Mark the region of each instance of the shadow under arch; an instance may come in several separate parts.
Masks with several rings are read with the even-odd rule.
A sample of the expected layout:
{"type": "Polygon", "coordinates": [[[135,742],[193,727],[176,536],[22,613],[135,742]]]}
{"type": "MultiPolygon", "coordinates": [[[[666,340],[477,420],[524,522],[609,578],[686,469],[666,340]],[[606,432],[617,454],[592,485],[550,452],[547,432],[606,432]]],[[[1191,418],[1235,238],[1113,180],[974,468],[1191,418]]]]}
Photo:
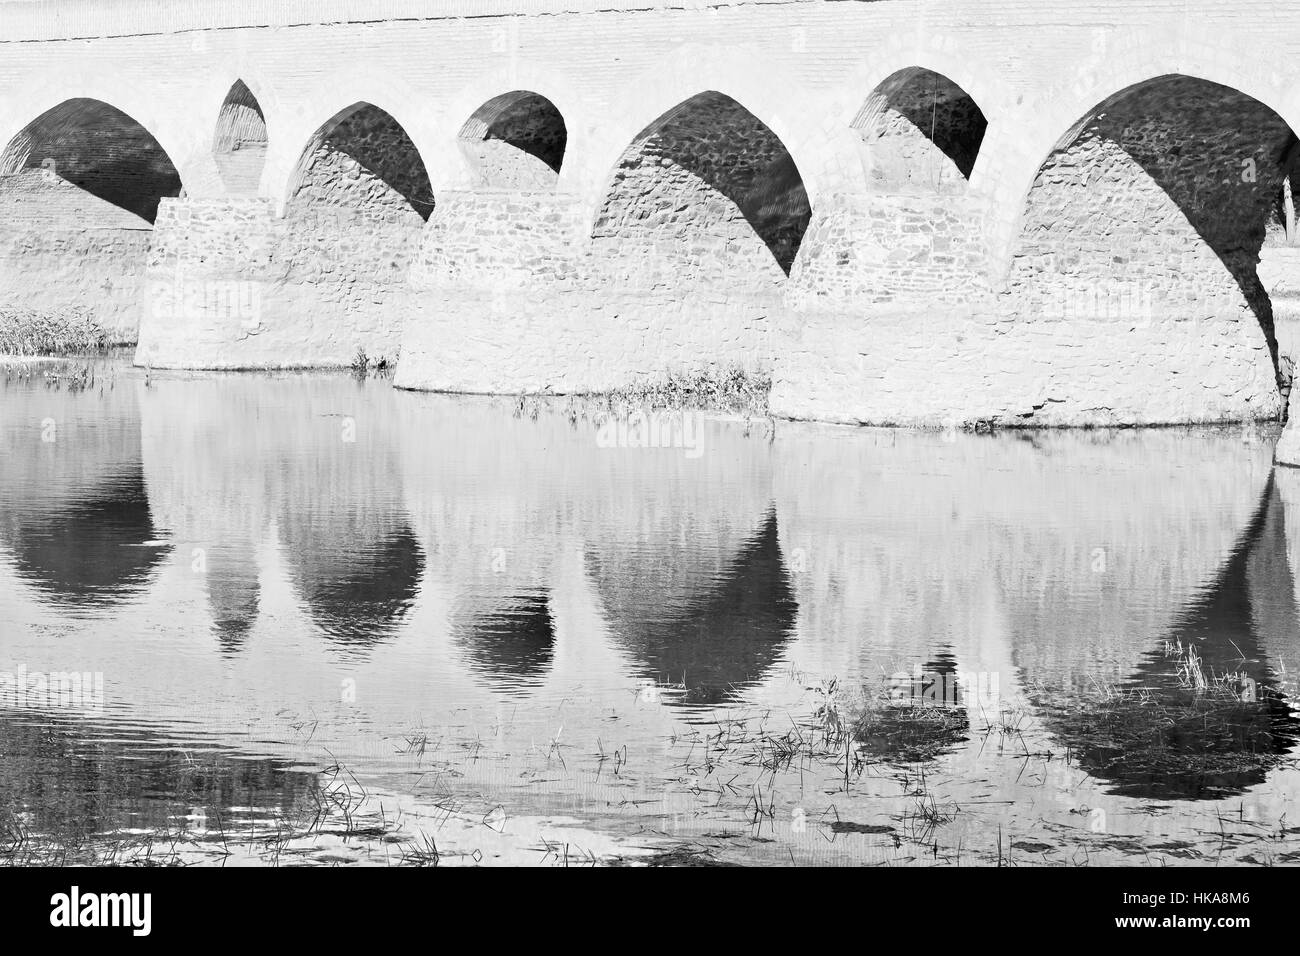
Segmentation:
{"type": "Polygon", "coordinates": [[[526,90],[515,90],[492,98],[478,108],[461,129],[458,140],[478,186],[491,189],[534,189],[553,188],[558,182],[568,140],[567,126],[558,108],[546,96],[526,90]]]}
{"type": "Polygon", "coordinates": [[[902,185],[909,184],[942,187],[970,180],[987,128],[987,118],[973,98],[960,85],[938,72],[920,66],[901,69],[884,80],[873,90],[852,125],[862,137],[870,158],[869,177],[874,184],[902,185]]]}
{"type": "Polygon", "coordinates": [[[317,130],[303,151],[291,177],[288,201],[289,209],[308,201],[347,208],[351,212],[382,214],[409,208],[427,222],[434,208],[434,195],[426,167],[417,147],[401,124],[385,110],[366,102],[357,102],[335,114],[317,130]]]}
{"type": "Polygon", "coordinates": [[[1256,270],[1270,217],[1275,216],[1282,185],[1295,161],[1295,132],[1273,108],[1237,89],[1191,75],[1172,73],[1137,82],[1100,102],[1072,126],[1043,161],[1023,201],[1018,233],[1010,248],[1008,289],[1050,287],[1054,283],[1121,288],[1159,301],[1179,317],[1189,318],[1206,305],[1246,309],[1256,317],[1277,369],[1278,357],[1271,302],[1256,270]]]}
{"type": "Polygon", "coordinates": [[[741,691],[760,682],[782,657],[795,629],[797,605],[780,548],[776,512],[771,510],[756,529],[717,573],[693,582],[675,594],[653,593],[642,576],[627,581],[590,552],[586,559],[613,634],[635,661],[640,677],[665,684],[665,697],[671,702],[689,706],[710,706],[734,700],[741,691]]]}
{"type": "Polygon", "coordinates": [[[1046,727],[1070,746],[1080,766],[1120,795],[1162,800],[1218,799],[1242,793],[1265,780],[1267,773],[1300,742],[1300,720],[1278,687],[1277,676],[1267,657],[1258,604],[1277,601],[1284,615],[1289,607],[1291,620],[1282,622],[1292,636],[1300,632],[1294,601],[1295,584],[1286,553],[1284,508],[1274,475],[1270,477],[1257,510],[1217,576],[1175,620],[1160,647],[1149,650],[1118,694],[1038,701],[1047,714],[1046,727]]]}
{"type": "Polygon", "coordinates": [[[157,542],[142,465],[136,463],[114,474],[101,477],[80,490],[73,498],[39,510],[8,506],[0,520],[0,532],[14,557],[19,575],[56,602],[70,607],[90,610],[113,607],[143,588],[170,549],[170,545],[157,542]]]}
{"type": "Polygon", "coordinates": [[[715,90],[699,93],[667,111],[638,134],[619,160],[597,217],[593,235],[597,238],[625,238],[636,233],[680,243],[718,238],[724,245],[728,237],[724,225],[739,216],[765,245],[783,272],[788,276],[811,217],[811,205],[803,180],[790,152],[772,130],[733,98],[715,90]]]}
{"type": "MultiPolygon", "coordinates": [[[[51,108],[27,125],[7,146],[0,160],[0,175],[19,175],[23,185],[39,190],[42,201],[74,200],[57,188],[61,184],[68,185],[152,225],[162,199],[181,195],[182,183],[178,170],[157,139],[129,115],[105,102],[89,98],[73,98],[51,108]]],[[[67,214],[83,218],[96,216],[93,205],[67,214]]]]}

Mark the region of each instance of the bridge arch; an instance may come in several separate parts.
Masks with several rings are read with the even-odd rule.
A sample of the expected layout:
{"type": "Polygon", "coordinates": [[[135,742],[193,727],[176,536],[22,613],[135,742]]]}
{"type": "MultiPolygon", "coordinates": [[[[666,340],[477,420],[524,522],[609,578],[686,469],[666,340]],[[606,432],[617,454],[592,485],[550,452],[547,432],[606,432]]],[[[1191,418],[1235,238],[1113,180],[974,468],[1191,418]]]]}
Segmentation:
{"type": "Polygon", "coordinates": [[[242,79],[236,79],[226,94],[218,113],[213,145],[214,157],[226,191],[231,195],[246,196],[257,194],[266,160],[269,139],[265,115],[257,97],[242,79]]]}
{"type": "Polygon", "coordinates": [[[391,113],[366,101],[359,101],[337,112],[317,129],[302,152],[289,183],[288,197],[290,205],[307,201],[336,206],[348,211],[395,212],[408,209],[426,221],[433,210],[432,188],[422,155],[404,126],[391,113]]]}
{"type": "Polygon", "coordinates": [[[1272,304],[1256,270],[1263,247],[1276,226],[1282,185],[1296,166],[1297,142],[1292,126],[1272,106],[1239,88],[1196,75],[1174,72],[1141,79],[1102,98],[1076,118],[1042,159],[1020,201],[1020,214],[1007,250],[1004,296],[1028,322],[1037,317],[1066,320],[1082,332],[1095,322],[1126,324],[1189,344],[1180,361],[1194,365],[1171,371],[1170,387],[1216,388],[1223,406],[1267,418],[1279,410],[1278,386],[1289,380],[1290,370],[1280,367],[1272,304]]]}
{"type": "Polygon", "coordinates": [[[126,113],[102,100],[82,97],[65,100],[31,121],[10,141],[0,159],[0,173],[16,178],[6,188],[12,189],[31,185],[37,192],[33,199],[74,201],[79,218],[84,224],[86,216],[129,222],[103,207],[112,206],[152,226],[161,199],[181,195],[182,181],[175,164],[152,133],[126,113]],[[75,201],[66,187],[74,187],[78,193],[75,201]]]}
{"type": "Polygon", "coordinates": [[[971,94],[943,74],[918,65],[897,70],[876,86],[851,124],[865,144],[868,187],[939,189],[962,188],[971,178],[989,122],[971,94]]]}
{"type": "Polygon", "coordinates": [[[750,48],[690,42],[657,59],[623,82],[612,100],[593,119],[591,107],[584,107],[581,112],[562,103],[575,135],[582,118],[593,129],[589,145],[580,156],[575,149],[566,163],[566,172],[581,161],[584,169],[583,182],[593,209],[602,204],[610,170],[616,166],[629,144],[656,120],[702,92],[713,90],[731,97],[766,125],[795,159],[813,204],[824,190],[818,173],[825,137],[824,95],[807,88],[797,75],[781,64],[762,57],[750,48]]]}
{"type": "Polygon", "coordinates": [[[664,113],[640,132],[624,150],[611,175],[593,230],[595,245],[618,247],[617,256],[634,261],[638,245],[652,256],[672,247],[674,257],[687,257],[686,268],[777,279],[788,275],[812,214],[808,194],[794,158],[776,133],[736,99],[714,89],[693,95],[664,113]]]}
{"type": "Polygon", "coordinates": [[[563,115],[551,100],[539,93],[521,89],[498,95],[488,100],[473,113],[461,129],[458,140],[476,187],[495,189],[553,189],[557,186],[568,140],[568,131],[563,115]]]}
{"type": "Polygon", "coordinates": [[[1075,76],[1039,91],[1005,100],[1009,109],[992,122],[974,178],[991,198],[990,243],[992,273],[1003,281],[1011,261],[1011,250],[1021,230],[1027,197],[1047,157],[1061,146],[1063,139],[1078,132],[1074,128],[1100,105],[1139,85],[1167,76],[1187,76],[1233,89],[1273,110],[1300,131],[1300,91],[1260,59],[1256,42],[1244,43],[1216,28],[1181,27],[1172,38],[1167,29],[1156,35],[1142,31],[1127,32],[1118,37],[1097,31],[1093,51],[1075,76]]]}

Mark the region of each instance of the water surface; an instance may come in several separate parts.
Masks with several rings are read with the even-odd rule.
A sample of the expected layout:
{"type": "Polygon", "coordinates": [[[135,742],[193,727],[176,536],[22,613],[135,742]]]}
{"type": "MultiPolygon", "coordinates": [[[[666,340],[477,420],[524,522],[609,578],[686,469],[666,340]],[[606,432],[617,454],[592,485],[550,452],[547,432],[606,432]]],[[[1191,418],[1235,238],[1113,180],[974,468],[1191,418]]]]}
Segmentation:
{"type": "Polygon", "coordinates": [[[10,370],[0,398],[0,671],[26,690],[0,697],[0,850],[10,861],[143,859],[276,864],[699,862],[883,864],[1285,863],[1300,860],[1295,696],[1300,665],[1300,472],[1271,468],[1274,431],[1235,428],[980,435],[900,432],[707,418],[697,449],[610,447],[590,406],[406,393],[344,375],[158,374],[107,361],[87,380],[48,377],[56,363],[10,370]],[[40,692],[42,674],[91,674],[76,693],[40,692]]]}

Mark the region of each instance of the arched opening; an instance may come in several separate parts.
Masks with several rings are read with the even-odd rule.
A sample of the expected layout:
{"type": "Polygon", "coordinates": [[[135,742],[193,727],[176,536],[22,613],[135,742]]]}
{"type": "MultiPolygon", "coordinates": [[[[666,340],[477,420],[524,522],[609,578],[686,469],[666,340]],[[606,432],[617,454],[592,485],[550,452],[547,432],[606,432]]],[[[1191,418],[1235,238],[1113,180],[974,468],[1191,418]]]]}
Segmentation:
{"type": "Polygon", "coordinates": [[[95,99],[71,99],[51,109],[32,122],[9,143],[0,159],[0,286],[5,289],[3,305],[23,329],[44,330],[32,348],[38,351],[80,350],[104,344],[133,344],[137,339],[141,314],[142,282],[153,227],[162,199],[181,195],[182,183],[177,169],[153,135],[122,111],[95,99]]]}
{"type": "Polygon", "coordinates": [[[598,250],[632,265],[646,258],[667,258],[676,275],[736,281],[766,278],[777,281],[788,275],[812,214],[808,196],[794,160],[780,139],[754,115],[729,96],[711,90],[695,96],[666,113],[639,134],[620,158],[592,235],[598,250]]]}
{"type": "Polygon", "coordinates": [[[481,188],[522,190],[555,188],[567,145],[567,129],[562,115],[550,100],[539,94],[527,91],[514,91],[493,98],[478,109],[466,123],[459,135],[461,147],[475,179],[475,185],[481,188]]]}
{"type": "MultiPolygon", "coordinates": [[[[1165,364],[1171,372],[1195,372],[1199,382],[1164,380],[1171,387],[1215,390],[1212,412],[1238,415],[1243,405],[1264,411],[1277,405],[1277,388],[1290,376],[1279,359],[1271,301],[1257,270],[1270,219],[1276,217],[1295,143],[1293,131],[1273,109],[1235,89],[1186,75],[1169,75],[1134,85],[1098,105],[1071,129],[1042,164],[1028,194],[1010,265],[1007,290],[1021,314],[1070,319],[1078,329],[1093,321],[1119,321],[1124,328],[1162,330],[1167,354],[1145,357],[1165,364]],[[1266,395],[1256,383],[1261,361],[1268,366],[1266,395]],[[1186,351],[1181,342],[1199,353],[1170,366],[1171,357],[1186,351]],[[1207,373],[1222,382],[1206,382],[1207,373]]],[[[1183,403],[1192,419],[1203,416],[1190,397],[1183,403]]],[[[1161,383],[1148,381],[1148,391],[1157,392],[1161,383]]]]}
{"type": "Polygon", "coordinates": [[[214,157],[224,185],[232,195],[256,195],[268,150],[268,136],[263,112],[256,98],[242,80],[236,80],[225,99],[218,116],[214,147],[214,157]]]}
{"type": "Polygon", "coordinates": [[[4,191],[9,194],[22,193],[26,199],[40,199],[44,215],[81,229],[138,226],[154,223],[161,198],[180,196],[182,179],[158,141],[141,125],[116,108],[98,100],[81,98],[65,101],[34,120],[8,146],[0,163],[0,173],[5,174],[4,191]]]}
{"type": "Polygon", "coordinates": [[[434,207],[431,183],[419,151],[400,123],[387,112],[371,104],[359,103],[339,113],[317,133],[300,160],[298,181],[290,203],[291,211],[330,209],[347,215],[400,222],[427,221],[434,207]]]}
{"type": "Polygon", "coordinates": [[[948,188],[961,185],[970,178],[988,123],[978,105],[960,86],[942,75],[924,68],[914,67],[895,72],[874,91],[853,124],[861,136],[867,151],[868,177],[873,186],[893,187],[948,188]]]}

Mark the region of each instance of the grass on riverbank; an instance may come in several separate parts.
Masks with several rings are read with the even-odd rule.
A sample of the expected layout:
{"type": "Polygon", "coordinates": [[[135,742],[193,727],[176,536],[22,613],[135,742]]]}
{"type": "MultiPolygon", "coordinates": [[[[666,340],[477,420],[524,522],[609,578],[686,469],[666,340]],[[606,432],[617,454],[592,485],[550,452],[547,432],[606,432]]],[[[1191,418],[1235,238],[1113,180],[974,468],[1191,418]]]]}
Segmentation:
{"type": "Polygon", "coordinates": [[[602,398],[610,405],[643,405],[658,409],[679,410],[705,410],[729,412],[755,417],[765,417],[769,414],[768,403],[772,382],[768,373],[750,371],[737,365],[723,368],[667,372],[595,397],[602,398]]]}
{"type": "Polygon", "coordinates": [[[65,355],[103,351],[108,345],[106,332],[88,311],[80,309],[70,310],[54,314],[0,309],[0,355],[35,356],[65,355]]]}
{"type": "Polygon", "coordinates": [[[576,427],[580,420],[597,425],[635,413],[713,412],[743,418],[748,425],[756,421],[772,423],[768,403],[772,379],[765,373],[751,371],[738,366],[727,366],[721,368],[687,371],[669,371],[614,390],[562,396],[546,394],[520,395],[515,402],[514,417],[536,420],[543,411],[558,412],[576,427]]]}

